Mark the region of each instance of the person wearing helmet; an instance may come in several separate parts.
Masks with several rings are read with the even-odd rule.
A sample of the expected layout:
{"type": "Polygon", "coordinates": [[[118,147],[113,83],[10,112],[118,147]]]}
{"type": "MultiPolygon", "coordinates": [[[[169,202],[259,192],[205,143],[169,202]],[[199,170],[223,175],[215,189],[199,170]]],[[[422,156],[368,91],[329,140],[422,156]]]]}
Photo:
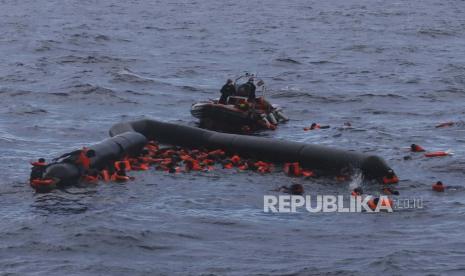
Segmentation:
{"type": "Polygon", "coordinates": [[[227,102],[228,97],[233,96],[235,95],[236,91],[235,87],[232,80],[230,79],[228,79],[226,83],[222,88],[220,92],[221,92],[221,98],[220,96],[219,104],[226,104],[227,102]]]}

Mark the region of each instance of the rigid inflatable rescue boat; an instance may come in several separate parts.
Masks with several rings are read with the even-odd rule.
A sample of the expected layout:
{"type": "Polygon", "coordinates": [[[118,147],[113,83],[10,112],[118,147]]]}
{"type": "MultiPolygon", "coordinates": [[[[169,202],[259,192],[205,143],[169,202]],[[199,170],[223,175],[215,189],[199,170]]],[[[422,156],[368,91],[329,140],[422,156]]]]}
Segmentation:
{"type": "Polygon", "coordinates": [[[254,75],[246,74],[237,78],[233,84],[231,79],[232,95],[224,96],[223,94],[224,99],[214,99],[194,103],[191,108],[191,114],[200,120],[200,127],[215,130],[219,130],[231,132],[246,132],[261,129],[269,129],[274,130],[279,123],[284,122],[288,120],[280,106],[272,104],[265,100],[265,86],[263,80],[254,81],[254,75]],[[238,81],[246,76],[250,78],[248,83],[238,84],[238,81]],[[256,84],[262,91],[262,96],[255,97],[256,84]]]}

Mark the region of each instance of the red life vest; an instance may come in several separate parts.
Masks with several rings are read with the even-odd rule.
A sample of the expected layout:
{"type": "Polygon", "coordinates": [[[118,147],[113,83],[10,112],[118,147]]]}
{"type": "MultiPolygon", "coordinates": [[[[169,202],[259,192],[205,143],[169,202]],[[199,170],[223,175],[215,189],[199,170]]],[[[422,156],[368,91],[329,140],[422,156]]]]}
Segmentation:
{"type": "Polygon", "coordinates": [[[142,163],[140,164],[133,164],[131,167],[132,170],[141,171],[149,170],[149,168],[148,164],[142,163]]]}
{"type": "Polygon", "coordinates": [[[389,177],[383,177],[383,183],[386,184],[394,184],[399,182],[399,181],[398,177],[394,175],[395,176],[389,177]]]}
{"type": "Polygon", "coordinates": [[[435,151],[437,152],[433,152],[425,153],[425,157],[440,157],[447,156],[450,154],[444,151],[435,151]]]}
{"type": "Polygon", "coordinates": [[[418,145],[414,145],[411,147],[411,151],[414,152],[423,152],[425,151],[423,147],[422,149],[422,147],[418,145]]]}
{"type": "Polygon", "coordinates": [[[81,178],[83,178],[83,181],[91,183],[98,183],[98,177],[89,175],[85,175],[81,178]]]}
{"type": "Polygon", "coordinates": [[[90,167],[90,158],[88,158],[86,154],[87,154],[88,150],[87,148],[83,148],[80,152],[78,159],[78,161],[85,169],[89,169],[90,167]]]}
{"type": "Polygon", "coordinates": [[[437,183],[432,186],[432,190],[438,192],[444,192],[445,190],[445,188],[443,184],[439,184],[437,183]]]}
{"type": "Polygon", "coordinates": [[[285,163],[284,166],[284,172],[289,176],[301,176],[301,168],[298,162],[293,162],[295,163],[285,163]]]}
{"type": "Polygon", "coordinates": [[[32,179],[30,183],[33,188],[37,188],[43,186],[48,186],[54,184],[54,180],[52,179],[32,179]]]}
{"type": "Polygon", "coordinates": [[[234,165],[238,165],[238,163],[239,163],[241,159],[238,155],[233,155],[235,156],[232,156],[230,160],[231,160],[231,161],[234,165]]]}
{"type": "Polygon", "coordinates": [[[131,170],[131,166],[129,161],[127,160],[123,160],[125,161],[116,161],[114,164],[115,169],[118,171],[123,169],[123,166],[125,171],[129,171],[131,170]]]}
{"type": "Polygon", "coordinates": [[[108,170],[102,170],[101,173],[102,179],[106,182],[108,182],[112,179],[111,178],[109,174],[108,170]]]}
{"type": "Polygon", "coordinates": [[[114,173],[111,177],[112,182],[113,181],[120,182],[125,182],[130,180],[130,177],[126,176],[122,176],[117,174],[118,173],[114,173]]]}

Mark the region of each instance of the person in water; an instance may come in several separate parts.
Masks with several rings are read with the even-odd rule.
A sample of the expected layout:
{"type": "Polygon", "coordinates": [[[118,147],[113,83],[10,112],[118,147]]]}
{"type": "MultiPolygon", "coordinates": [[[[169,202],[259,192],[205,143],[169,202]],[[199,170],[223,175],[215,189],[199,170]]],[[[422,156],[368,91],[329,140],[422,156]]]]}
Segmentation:
{"type": "Polygon", "coordinates": [[[39,158],[37,162],[33,162],[32,165],[33,166],[31,170],[30,178],[30,182],[31,181],[35,179],[39,179],[43,178],[43,176],[47,167],[47,165],[44,158],[39,158]]]}
{"type": "Polygon", "coordinates": [[[223,85],[223,86],[220,92],[221,92],[221,96],[219,102],[219,104],[226,104],[227,102],[228,97],[233,96],[236,94],[236,90],[233,81],[234,80],[228,79],[225,85],[223,85]]]}
{"type": "Polygon", "coordinates": [[[90,168],[90,158],[94,157],[95,156],[95,152],[94,150],[84,147],[81,149],[66,153],[57,158],[53,159],[53,161],[57,161],[58,160],[63,159],[63,162],[71,163],[77,165],[82,174],[87,172],[90,168]]]}
{"type": "Polygon", "coordinates": [[[302,185],[300,184],[292,184],[290,187],[286,186],[282,186],[275,190],[275,191],[280,192],[282,192],[293,195],[303,195],[304,193],[304,189],[302,185]]]}

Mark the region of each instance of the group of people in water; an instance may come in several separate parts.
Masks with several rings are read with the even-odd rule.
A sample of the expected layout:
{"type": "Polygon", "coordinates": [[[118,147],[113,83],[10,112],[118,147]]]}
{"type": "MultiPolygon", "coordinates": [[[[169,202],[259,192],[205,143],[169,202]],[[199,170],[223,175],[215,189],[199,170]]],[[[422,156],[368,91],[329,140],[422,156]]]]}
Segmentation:
{"type": "MultiPolygon", "coordinates": [[[[94,183],[101,181],[107,182],[111,181],[120,182],[125,182],[134,179],[126,174],[130,171],[138,171],[149,170],[152,165],[155,169],[169,173],[178,173],[196,171],[210,171],[214,170],[219,166],[224,169],[236,169],[239,171],[254,171],[263,174],[270,173],[276,170],[275,164],[269,162],[242,157],[238,154],[229,154],[222,150],[190,149],[182,147],[161,147],[154,141],[150,141],[140,152],[137,156],[128,156],[121,159],[110,162],[103,167],[94,167],[92,163],[92,158],[96,155],[92,149],[84,148],[65,154],[52,160],[52,164],[59,162],[74,164],[78,169],[81,182],[94,183]]],[[[46,170],[49,164],[46,163],[45,159],[41,158],[37,162],[33,162],[30,177],[30,183],[33,188],[39,188],[56,184],[58,180],[45,178],[46,170]]],[[[316,176],[315,172],[304,168],[297,162],[283,163],[283,170],[286,175],[294,177],[303,177],[307,178],[316,176]]],[[[341,180],[345,180],[349,179],[350,175],[341,175],[336,179],[341,180]]]]}

